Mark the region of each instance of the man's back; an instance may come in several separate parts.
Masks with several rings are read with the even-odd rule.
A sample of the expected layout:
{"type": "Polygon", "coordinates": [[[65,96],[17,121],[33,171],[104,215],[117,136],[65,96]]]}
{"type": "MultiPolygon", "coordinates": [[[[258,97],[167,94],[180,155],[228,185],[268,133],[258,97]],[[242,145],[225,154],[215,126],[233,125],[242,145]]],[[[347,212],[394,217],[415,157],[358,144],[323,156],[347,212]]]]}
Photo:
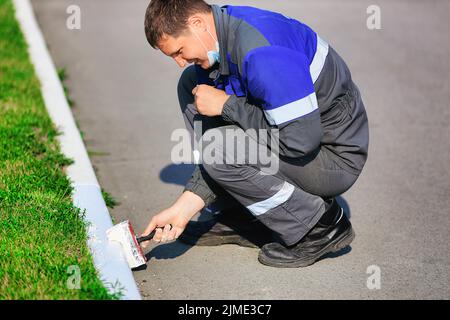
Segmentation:
{"type": "MultiPolygon", "coordinates": [[[[200,83],[209,83],[237,97],[245,98],[247,102],[261,108],[269,125],[280,127],[280,140],[291,140],[294,135],[305,137],[299,146],[293,145],[292,149],[303,150],[310,141],[319,139],[321,144],[329,146],[332,151],[340,156],[348,170],[359,172],[364,165],[368,147],[368,129],[366,113],[358,89],[353,82],[347,65],[331,46],[307,25],[278,13],[251,7],[212,5],[221,51],[221,58],[219,68],[221,76],[212,82],[206,71],[197,66],[197,70],[200,83]],[[322,132],[317,131],[317,126],[311,123],[319,121],[322,132]],[[314,115],[320,113],[320,119],[314,115]]],[[[242,127],[260,127],[255,123],[246,123],[240,109],[239,118],[242,127]]],[[[233,118],[233,109],[228,107],[226,111],[233,118]]]]}

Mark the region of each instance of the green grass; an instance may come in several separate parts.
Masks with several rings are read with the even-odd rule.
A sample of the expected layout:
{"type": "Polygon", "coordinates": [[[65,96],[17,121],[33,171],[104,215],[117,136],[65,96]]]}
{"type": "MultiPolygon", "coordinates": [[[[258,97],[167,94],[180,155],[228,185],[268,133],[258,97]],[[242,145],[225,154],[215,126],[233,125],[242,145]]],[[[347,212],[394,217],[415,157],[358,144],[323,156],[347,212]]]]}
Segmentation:
{"type": "Polygon", "coordinates": [[[0,299],[113,299],[119,296],[110,296],[97,276],[86,242],[86,226],[82,218],[82,213],[73,206],[70,195],[72,190],[70,183],[64,172],[65,167],[72,162],[61,154],[56,138],[58,134],[45,109],[40,90],[40,86],[28,57],[26,44],[15,19],[11,0],[0,0],[0,206],[0,299]],[[73,275],[70,271],[69,266],[77,266],[80,271],[80,289],[72,289],[67,285],[73,275]]]}
{"type": "MultiPolygon", "coordinates": [[[[70,107],[74,107],[74,101],[70,97],[70,92],[69,88],[64,84],[68,78],[68,74],[66,68],[58,68],[57,72],[60,80],[62,84],[66,99],[70,107]]],[[[104,200],[107,206],[112,209],[119,204],[111,194],[107,192],[102,188],[101,192],[104,200]]],[[[103,156],[110,155],[108,152],[96,151],[91,150],[87,150],[89,157],[96,156],[103,156]]],[[[80,128],[78,121],[75,122],[79,131],[83,140],[84,140],[84,132],[80,128]]]]}
{"type": "Polygon", "coordinates": [[[57,72],[58,76],[62,84],[66,99],[70,107],[72,107],[74,106],[74,102],[71,98],[70,95],[69,90],[65,83],[68,78],[67,72],[65,68],[61,68],[57,70],[57,72]]]}
{"type": "Polygon", "coordinates": [[[106,206],[112,209],[116,206],[120,204],[111,194],[103,190],[103,187],[101,190],[103,198],[106,204],[106,206]]]}

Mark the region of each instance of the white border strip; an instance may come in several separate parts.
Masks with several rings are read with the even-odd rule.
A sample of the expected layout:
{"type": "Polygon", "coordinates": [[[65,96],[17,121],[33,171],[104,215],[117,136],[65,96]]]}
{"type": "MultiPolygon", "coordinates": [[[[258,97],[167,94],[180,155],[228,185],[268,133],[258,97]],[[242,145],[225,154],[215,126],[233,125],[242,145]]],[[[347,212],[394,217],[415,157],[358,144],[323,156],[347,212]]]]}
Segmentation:
{"type": "Polygon", "coordinates": [[[288,200],[291,196],[295,189],[293,185],[285,181],[280,190],[274,195],[269,198],[253,204],[246,207],[253,215],[258,216],[266,213],[270,210],[280,205],[288,200]]]}
{"type": "Polygon", "coordinates": [[[109,292],[114,293],[121,289],[124,299],[140,300],[141,298],[131,271],[122,252],[119,244],[108,242],[106,235],[106,230],[113,226],[109,213],[101,193],[101,190],[80,134],[77,128],[54,65],[46,46],[44,39],[37,23],[29,0],[13,0],[16,11],[16,16],[28,44],[28,48],[32,63],[34,64],[37,76],[41,83],[42,93],[46,107],[53,122],[62,134],[58,137],[62,152],[68,157],[74,160],[74,164],[67,168],[67,174],[71,181],[74,188],[73,198],[74,204],[82,210],[86,209],[85,218],[89,225],[88,232],[88,243],[93,257],[94,263],[100,278],[109,292]]]}
{"type": "Polygon", "coordinates": [[[298,100],[276,108],[267,110],[263,110],[269,122],[273,125],[279,125],[286,122],[299,118],[308,114],[319,108],[318,107],[318,104],[315,91],[307,96],[298,100]]]}
{"type": "Polygon", "coordinates": [[[324,66],[326,58],[328,54],[329,48],[329,46],[327,42],[320,38],[318,34],[316,34],[317,36],[317,40],[316,52],[314,56],[313,60],[310,66],[310,71],[313,83],[315,83],[319,76],[324,66]]]}

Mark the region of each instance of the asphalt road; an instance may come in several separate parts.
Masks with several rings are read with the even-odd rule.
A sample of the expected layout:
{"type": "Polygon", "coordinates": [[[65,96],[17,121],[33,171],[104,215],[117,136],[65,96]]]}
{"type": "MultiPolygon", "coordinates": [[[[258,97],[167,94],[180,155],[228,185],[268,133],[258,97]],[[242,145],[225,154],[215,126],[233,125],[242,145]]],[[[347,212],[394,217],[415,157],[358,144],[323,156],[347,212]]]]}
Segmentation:
{"type": "MultiPolygon", "coordinates": [[[[345,254],[324,259],[310,267],[302,269],[275,269],[258,264],[256,250],[231,245],[211,248],[187,246],[177,242],[150,249],[148,268],[133,274],[145,299],[357,299],[450,298],[450,250],[449,246],[450,206],[450,62],[450,44],[448,40],[450,3],[446,1],[375,1],[381,10],[381,30],[368,30],[366,8],[374,1],[229,1],[230,4],[253,5],[283,13],[307,23],[335,48],[347,62],[364,99],[370,122],[370,156],[363,173],[355,185],[343,197],[348,206],[357,237],[345,254]],[[368,289],[367,282],[372,273],[370,266],[380,267],[380,289],[368,289]]],[[[143,19],[148,0],[39,0],[32,3],[57,67],[66,67],[70,77],[67,83],[76,105],[73,110],[82,131],[100,182],[122,204],[110,211],[116,222],[130,218],[138,233],[143,231],[151,216],[170,205],[180,193],[192,169],[190,165],[171,164],[170,152],[175,143],[169,139],[173,130],[184,127],[176,95],[176,85],[181,71],[174,62],[148,45],[143,32],[143,19]],[[67,7],[75,3],[81,7],[81,30],[70,30],[66,27],[67,7]]]]}

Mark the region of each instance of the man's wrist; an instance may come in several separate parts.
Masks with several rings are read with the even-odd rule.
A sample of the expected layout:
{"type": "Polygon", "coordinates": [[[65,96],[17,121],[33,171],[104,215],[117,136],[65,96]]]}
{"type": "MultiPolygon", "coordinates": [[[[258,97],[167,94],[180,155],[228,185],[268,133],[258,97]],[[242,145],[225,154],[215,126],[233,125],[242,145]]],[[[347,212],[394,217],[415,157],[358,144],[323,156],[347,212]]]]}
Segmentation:
{"type": "Polygon", "coordinates": [[[172,206],[175,210],[181,214],[189,221],[194,215],[205,207],[205,203],[201,197],[191,191],[187,190],[182,193],[182,194],[172,206]]]}
{"type": "Polygon", "coordinates": [[[224,108],[228,100],[230,99],[231,95],[226,95],[224,98],[223,103],[221,105],[220,113],[217,115],[222,115],[223,111],[224,108]]]}

